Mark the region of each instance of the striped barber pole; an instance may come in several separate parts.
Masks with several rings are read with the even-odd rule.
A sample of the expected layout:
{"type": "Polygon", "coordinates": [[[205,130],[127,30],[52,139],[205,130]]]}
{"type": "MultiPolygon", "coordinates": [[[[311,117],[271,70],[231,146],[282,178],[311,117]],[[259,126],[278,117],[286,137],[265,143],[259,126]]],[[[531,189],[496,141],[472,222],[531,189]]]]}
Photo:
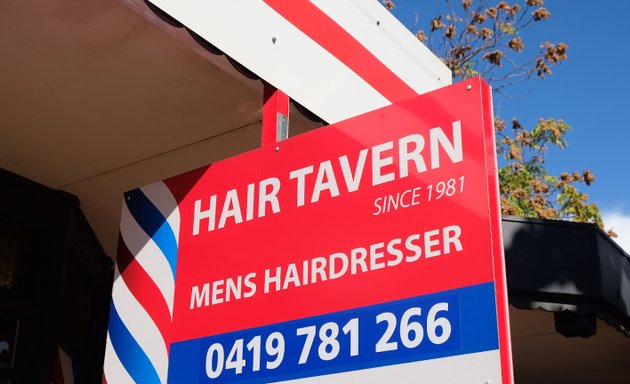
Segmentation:
{"type": "Polygon", "coordinates": [[[169,330],[172,319],[180,218],[176,200],[163,182],[157,182],[148,186],[133,190],[125,194],[121,218],[119,246],[116,265],[106,349],[103,381],[117,384],[136,383],[167,383],[169,348],[169,330]]]}

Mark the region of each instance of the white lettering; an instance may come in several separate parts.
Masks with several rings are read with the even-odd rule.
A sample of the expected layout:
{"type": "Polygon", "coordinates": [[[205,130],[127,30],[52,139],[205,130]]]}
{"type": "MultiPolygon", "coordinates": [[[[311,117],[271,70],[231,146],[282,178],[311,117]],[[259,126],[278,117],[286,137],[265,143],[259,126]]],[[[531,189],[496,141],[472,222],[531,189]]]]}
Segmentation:
{"type": "Polygon", "coordinates": [[[378,262],[384,257],[384,253],[381,251],[385,244],[381,242],[382,243],[378,243],[370,245],[370,270],[376,270],[380,269],[385,268],[385,263],[382,261],[378,262]]]}
{"type": "Polygon", "coordinates": [[[424,238],[425,258],[430,258],[441,255],[440,249],[435,250],[431,248],[439,244],[440,242],[439,238],[435,238],[439,235],[440,230],[434,230],[428,231],[424,233],[424,238]]]}
{"type": "Polygon", "coordinates": [[[348,257],[343,253],[335,253],[330,256],[329,267],[329,279],[336,279],[345,275],[348,269],[348,257]]]}
{"type": "Polygon", "coordinates": [[[357,160],[357,163],[354,174],[351,173],[348,157],[347,155],[344,155],[339,158],[339,162],[341,166],[342,171],[348,192],[353,192],[358,190],[367,157],[368,149],[364,149],[359,152],[359,156],[357,160]]]}
{"type": "Polygon", "coordinates": [[[276,267],[275,275],[271,275],[270,269],[266,269],[265,271],[265,275],[264,292],[266,294],[270,292],[270,287],[272,283],[275,284],[275,291],[279,291],[280,289],[281,277],[281,267],[276,267]]]}
{"type": "Polygon", "coordinates": [[[296,203],[298,207],[304,205],[305,197],[305,181],[306,175],[313,173],[313,165],[296,170],[290,172],[290,179],[292,180],[297,178],[297,192],[296,203]]]}
{"type": "Polygon", "coordinates": [[[387,245],[387,249],[388,253],[396,257],[392,260],[388,260],[387,262],[387,266],[392,267],[397,265],[401,263],[403,259],[403,252],[400,250],[396,248],[396,246],[401,244],[402,243],[402,239],[398,238],[390,241],[387,245]]]}
{"type": "Polygon", "coordinates": [[[339,196],[339,191],[331,162],[332,161],[328,160],[321,163],[318,170],[311,200],[311,204],[319,201],[320,195],[322,191],[326,190],[330,191],[331,197],[339,196]]]}
{"type": "Polygon", "coordinates": [[[207,231],[211,231],[215,229],[216,203],[216,195],[212,195],[210,198],[210,206],[208,210],[202,211],[201,208],[201,200],[196,200],[194,204],[193,227],[193,236],[198,235],[200,228],[200,221],[204,219],[208,219],[208,227],[207,231]]]}
{"type": "Polygon", "coordinates": [[[410,251],[415,252],[411,255],[406,257],[405,261],[409,263],[419,260],[422,254],[422,250],[421,247],[416,244],[413,243],[413,241],[421,239],[419,234],[415,234],[408,237],[405,242],[405,248],[410,251]]]}
{"type": "Polygon", "coordinates": [[[218,226],[218,230],[224,227],[228,218],[233,217],[236,224],[240,223],[243,221],[237,192],[236,189],[232,189],[227,192],[226,197],[221,214],[218,226]]]}
{"type": "Polygon", "coordinates": [[[312,260],[311,271],[311,283],[317,283],[317,278],[319,275],[320,281],[327,281],[326,268],[327,260],[322,257],[317,257],[312,260]]]}
{"type": "Polygon", "coordinates": [[[286,275],[284,281],[283,288],[281,289],[285,290],[289,288],[289,284],[291,284],[295,287],[299,287],[300,285],[300,281],[299,276],[296,265],[292,263],[288,265],[286,275]]]}
{"type": "Polygon", "coordinates": [[[222,287],[224,284],[224,280],[218,280],[212,283],[212,305],[219,304],[223,302],[223,298],[219,296],[224,292],[224,291],[222,287]]]}
{"type": "Polygon", "coordinates": [[[367,250],[363,248],[356,248],[351,250],[351,274],[356,274],[359,272],[356,266],[360,266],[361,269],[360,272],[366,272],[368,269],[366,261],[367,254],[367,250]]]}
{"type": "Polygon", "coordinates": [[[254,207],[255,187],[255,183],[250,183],[252,184],[248,184],[247,188],[246,221],[249,221],[253,219],[254,215],[254,207]]]}
{"type": "Polygon", "coordinates": [[[390,141],[376,146],[372,147],[372,184],[373,186],[388,182],[394,180],[395,174],[392,172],[384,174],[382,172],[382,168],[387,166],[393,164],[393,156],[381,157],[382,153],[393,148],[393,142],[390,141]]]}
{"type": "Polygon", "coordinates": [[[454,121],[452,124],[453,142],[450,141],[444,132],[441,127],[431,128],[430,133],[431,161],[431,168],[435,169],[440,167],[440,145],[447,154],[453,163],[461,162],[463,159],[462,136],[461,131],[461,121],[454,121]]]}
{"type": "Polygon", "coordinates": [[[199,286],[193,286],[191,292],[191,296],[189,308],[190,310],[203,306],[209,306],[209,293],[210,283],[205,283],[202,287],[201,293],[199,290],[199,286]]]}
{"type": "Polygon", "coordinates": [[[409,162],[413,160],[417,172],[421,173],[427,170],[424,159],[421,154],[425,144],[424,137],[419,134],[413,134],[399,139],[399,174],[400,178],[406,178],[409,174],[409,162]],[[413,144],[415,144],[413,150],[409,150],[409,144],[413,144]]]}
{"type": "Polygon", "coordinates": [[[449,255],[451,247],[450,249],[451,244],[455,246],[455,249],[459,252],[463,250],[461,242],[459,238],[462,232],[460,227],[456,225],[452,225],[444,228],[443,233],[444,253],[449,255]]]}
{"type": "Polygon", "coordinates": [[[249,298],[255,295],[257,288],[256,284],[253,280],[256,276],[256,272],[250,272],[252,273],[247,274],[245,278],[245,287],[248,288],[245,292],[244,295],[245,298],[249,298]]]}
{"type": "Polygon", "coordinates": [[[280,189],[280,180],[276,178],[269,178],[260,182],[259,193],[258,218],[265,216],[266,212],[266,204],[269,203],[271,207],[273,213],[277,213],[280,211],[280,207],[277,195],[280,189]],[[268,186],[271,186],[271,190],[267,192],[268,186]]]}

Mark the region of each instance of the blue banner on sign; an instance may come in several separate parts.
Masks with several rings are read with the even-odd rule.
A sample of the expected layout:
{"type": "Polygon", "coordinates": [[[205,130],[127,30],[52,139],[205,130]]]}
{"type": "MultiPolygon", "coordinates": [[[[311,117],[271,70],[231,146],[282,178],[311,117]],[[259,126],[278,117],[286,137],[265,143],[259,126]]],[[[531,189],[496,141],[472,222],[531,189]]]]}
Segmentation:
{"type": "Polygon", "coordinates": [[[493,282],[450,291],[329,314],[172,344],[169,371],[169,383],[263,383],[328,374],[498,349],[497,319],[493,282]]]}

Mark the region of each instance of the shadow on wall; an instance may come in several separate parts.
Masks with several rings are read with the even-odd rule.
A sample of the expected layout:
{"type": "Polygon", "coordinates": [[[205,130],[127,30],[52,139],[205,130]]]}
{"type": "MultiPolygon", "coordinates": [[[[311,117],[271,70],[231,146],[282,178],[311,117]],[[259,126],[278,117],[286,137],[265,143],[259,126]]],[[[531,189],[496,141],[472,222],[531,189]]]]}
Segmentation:
{"type": "Polygon", "coordinates": [[[11,353],[2,354],[0,342],[0,382],[25,383],[50,383],[63,360],[73,374],[75,382],[95,383],[100,382],[107,324],[108,306],[112,283],[113,264],[110,258],[106,256],[81,210],[77,198],[65,192],[53,190],[7,171],[0,169],[0,249],[0,340],[11,353]]]}

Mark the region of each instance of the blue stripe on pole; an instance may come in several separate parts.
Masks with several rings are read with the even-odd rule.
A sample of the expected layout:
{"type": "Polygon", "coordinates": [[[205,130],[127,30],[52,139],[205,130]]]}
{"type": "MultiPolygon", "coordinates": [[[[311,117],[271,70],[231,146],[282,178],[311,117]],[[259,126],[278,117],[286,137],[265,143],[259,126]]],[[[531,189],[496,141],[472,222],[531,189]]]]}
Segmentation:
{"type": "Polygon", "coordinates": [[[136,383],[150,384],[154,383],[159,384],[160,380],[155,368],[143,350],[133,337],[119,316],[114,303],[112,303],[111,307],[109,327],[109,335],[115,352],[124,367],[136,383]]]}
{"type": "Polygon", "coordinates": [[[175,278],[177,254],[177,241],[174,233],[167,220],[162,214],[140,189],[136,189],[125,193],[125,200],[128,208],[131,214],[141,227],[160,249],[166,257],[174,277],[175,278]]]}

